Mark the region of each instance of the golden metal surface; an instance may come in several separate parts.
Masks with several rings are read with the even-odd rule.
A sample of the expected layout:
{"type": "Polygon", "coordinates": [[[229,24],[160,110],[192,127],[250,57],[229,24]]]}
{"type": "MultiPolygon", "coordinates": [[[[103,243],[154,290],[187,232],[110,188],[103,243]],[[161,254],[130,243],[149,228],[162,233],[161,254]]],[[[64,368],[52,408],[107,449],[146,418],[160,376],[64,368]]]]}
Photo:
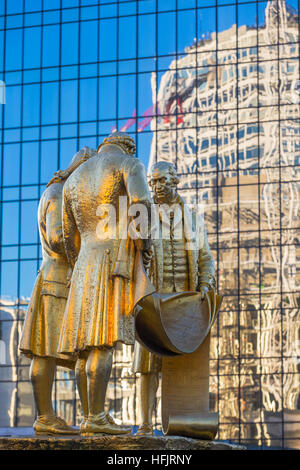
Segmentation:
{"type": "Polygon", "coordinates": [[[162,421],[164,434],[171,435],[179,435],[204,439],[213,439],[216,435],[218,423],[218,417],[216,413],[209,413],[209,356],[210,334],[209,334],[199,348],[193,354],[186,354],[172,358],[168,358],[164,357],[162,361],[162,421]]]}
{"type": "Polygon", "coordinates": [[[209,413],[209,355],[210,335],[209,333],[204,342],[197,351],[192,354],[184,355],[174,358],[163,358],[162,375],[162,421],[164,434],[169,435],[179,435],[203,439],[212,440],[216,435],[218,424],[218,413],[209,413]]]}
{"type": "MultiPolygon", "coordinates": [[[[124,240],[114,236],[108,229],[102,240],[97,228],[100,219],[98,209],[107,203],[115,208],[116,218],[116,234],[122,233],[122,228],[127,226],[127,211],[119,211],[119,196],[127,196],[128,204],[139,203],[150,205],[152,200],[149,191],[143,164],[135,158],[124,153],[118,145],[110,144],[106,137],[106,144],[102,145],[98,154],[79,167],[68,179],[64,188],[63,216],[64,238],[67,255],[73,270],[71,284],[60,339],[59,351],[65,353],[79,352],[95,347],[113,347],[119,341],[129,344],[134,343],[134,320],[133,316],[135,283],[133,279],[136,255],[136,246],[134,241],[128,237],[124,240]]],[[[113,135],[112,142],[117,137],[113,135]]]]}
{"type": "MultiPolygon", "coordinates": [[[[153,294],[139,304],[147,306],[143,308],[137,313],[137,338],[148,350],[162,356],[162,421],[164,433],[168,435],[178,435],[208,439],[213,439],[217,433],[218,417],[216,413],[209,413],[209,358],[210,330],[221,306],[222,298],[212,289],[206,295],[206,299],[202,303],[200,293],[167,294],[153,294]],[[191,340],[193,341],[193,351],[186,352],[191,340]],[[164,310],[164,301],[160,304],[159,300],[165,300],[168,305],[168,309],[164,310]],[[180,304],[179,301],[183,298],[188,299],[188,303],[180,304]],[[158,298],[158,302],[146,302],[150,299],[158,298]],[[194,312],[190,316],[189,312],[194,312]]],[[[145,374],[139,386],[144,388],[147,381],[148,388],[144,393],[142,407],[148,408],[148,415],[144,409],[143,413],[147,420],[151,422],[153,395],[151,376],[156,374],[145,374]]]]}
{"type": "MultiPolygon", "coordinates": [[[[196,235],[198,242],[198,249],[194,250],[188,250],[188,241],[185,236],[184,240],[186,264],[185,279],[178,279],[178,270],[176,264],[175,258],[178,246],[174,245],[170,254],[164,247],[167,243],[171,245],[172,237],[172,229],[169,240],[163,240],[161,235],[162,231],[162,223],[160,220],[159,233],[159,237],[153,240],[154,252],[149,272],[149,276],[158,293],[171,293],[182,292],[182,286],[187,286],[186,290],[194,292],[199,290],[203,296],[203,292],[207,291],[207,286],[214,286],[214,261],[211,254],[204,224],[197,214],[189,210],[185,206],[185,212],[187,216],[185,220],[185,234],[191,234],[193,225],[198,228],[196,235]],[[167,274],[164,268],[167,263],[171,268],[167,274]]],[[[166,162],[159,162],[152,167],[150,178],[150,184],[154,190],[154,199],[157,204],[161,203],[171,205],[175,203],[179,205],[183,211],[184,202],[176,192],[176,186],[179,182],[174,166],[166,162]]],[[[157,359],[150,354],[146,349],[136,343],[133,364],[133,371],[136,373],[151,373],[157,369],[157,359]]],[[[145,310],[147,302],[152,302],[152,299],[148,299],[143,304],[145,310]]],[[[159,316],[154,319],[160,321],[159,316]]],[[[155,323],[153,318],[153,329],[155,323]]]]}
{"type": "Polygon", "coordinates": [[[183,436],[205,440],[213,440],[216,436],[217,431],[218,427],[218,413],[207,412],[199,413],[193,413],[186,414],[182,413],[182,414],[173,415],[169,416],[168,426],[164,434],[170,436],[170,435],[177,436],[183,436]]]}
{"type": "Polygon", "coordinates": [[[133,157],[135,146],[133,139],[125,133],[113,133],[99,146],[97,154],[82,165],[69,177],[64,187],[63,214],[63,228],[65,248],[72,271],[71,285],[62,325],[58,351],[64,354],[77,354],[79,358],[76,368],[76,377],[85,417],[82,432],[86,434],[100,433],[117,434],[129,431],[109,421],[104,410],[106,392],[112,366],[111,353],[117,342],[134,344],[134,322],[133,311],[137,301],[155,290],[153,286],[139,274],[143,252],[150,246],[147,240],[133,240],[128,234],[128,209],[134,204],[140,203],[149,208],[152,201],[147,183],[145,170],[143,164],[133,157]],[[114,224],[102,224],[110,209],[115,216],[114,224]],[[127,200],[125,207],[120,208],[120,198],[127,200]],[[121,236],[126,229],[126,237],[121,236]]]}
{"type": "Polygon", "coordinates": [[[214,263],[210,252],[203,221],[193,212],[186,211],[183,201],[176,192],[177,176],[173,166],[159,163],[153,169],[151,182],[157,203],[177,204],[179,212],[171,217],[170,240],[161,237],[164,221],[159,215],[158,226],[159,236],[152,251],[149,239],[134,240],[129,233],[128,211],[134,203],[144,204],[148,215],[152,201],[147,184],[144,166],[133,156],[135,145],[131,137],[123,133],[113,133],[100,145],[97,152],[80,151],[65,172],[57,172],[50,182],[40,202],[39,222],[43,251],[43,261],[25,323],[20,349],[33,357],[31,375],[39,415],[36,426],[42,433],[47,427],[58,434],[67,427],[55,416],[50,403],[55,364],[59,359],[65,364],[76,359],[76,379],[84,414],[84,422],[81,427],[82,432],[89,435],[98,433],[117,434],[129,432],[107,418],[105,410],[105,397],[112,366],[112,351],[118,341],[131,345],[134,341],[134,310],[136,314],[136,335],[142,345],[135,354],[155,359],[146,374],[143,368],[139,395],[142,399],[143,430],[151,429],[152,410],[157,386],[157,375],[162,363],[163,417],[164,433],[211,438],[216,432],[215,420],[208,413],[208,378],[209,332],[217,313],[221,298],[216,296],[214,288],[214,263]],[[173,235],[184,218],[179,238],[173,235]],[[114,217],[114,224],[107,223],[107,215],[114,217]],[[196,221],[197,232],[192,235],[192,228],[196,221]],[[124,206],[120,207],[120,198],[126,201],[124,206]],[[149,267],[150,279],[146,273],[145,266],[149,267]],[[197,238],[197,245],[190,245],[197,238]],[[157,354],[164,358],[157,361],[157,354]]]}
{"type": "MultiPolygon", "coordinates": [[[[68,278],[70,274],[70,269],[64,247],[62,225],[62,200],[64,181],[56,182],[52,181],[48,186],[41,197],[38,209],[38,224],[42,250],[42,261],[32,294],[24,324],[19,347],[21,352],[29,356],[48,357],[55,358],[61,365],[71,365],[70,360],[74,364],[74,357],[63,355],[57,352],[59,336],[62,324],[65,307],[68,294],[68,278]]],[[[70,165],[64,173],[69,174],[95,152],[90,149],[85,148],[75,154],[70,165]]]]}
{"type": "Polygon", "coordinates": [[[171,356],[183,354],[189,354],[197,350],[207,336],[212,326],[221,305],[222,297],[216,294],[213,288],[206,295],[203,301],[199,292],[187,292],[167,294],[161,294],[155,293],[147,297],[138,303],[141,308],[136,315],[136,335],[139,341],[151,352],[165,356],[171,356]]]}
{"type": "Polygon", "coordinates": [[[158,384],[158,374],[162,367],[162,417],[164,433],[182,435],[207,439],[214,439],[217,429],[217,416],[209,413],[209,373],[208,369],[210,330],[220,307],[222,297],[216,295],[214,287],[214,262],[210,251],[204,223],[195,213],[188,210],[176,191],[178,179],[174,165],[164,162],[159,162],[151,168],[150,183],[154,191],[156,203],[170,205],[177,204],[181,208],[171,220],[170,240],[163,239],[162,234],[164,221],[160,218],[158,230],[161,236],[154,240],[154,254],[150,264],[149,275],[157,291],[139,302],[139,307],[136,311],[136,337],[139,342],[135,347],[133,370],[140,373],[138,392],[141,408],[141,423],[139,434],[150,432],[156,391],[158,384]],[[197,232],[194,236],[198,243],[197,248],[190,249],[192,226],[197,227],[197,232]],[[175,240],[174,234],[177,225],[183,222],[184,228],[181,236],[175,240]],[[184,211],[187,216],[183,219],[184,211]]]}
{"type": "Polygon", "coordinates": [[[54,183],[64,181],[72,174],[75,169],[92,156],[96,155],[96,150],[90,148],[85,146],[80,151],[75,154],[69,166],[66,170],[60,170],[54,173],[54,175],[52,179],[48,182],[47,187],[54,183]]]}
{"type": "Polygon", "coordinates": [[[71,428],[60,418],[55,415],[52,405],[51,398],[55,369],[57,364],[74,369],[76,357],[70,354],[65,356],[57,351],[59,338],[68,294],[68,280],[70,273],[70,269],[66,255],[63,241],[62,220],[62,199],[64,180],[81,164],[96,152],[86,147],[74,155],[70,165],[66,170],[54,175],[41,197],[38,209],[38,222],[42,251],[43,260],[35,283],[24,324],[19,347],[21,352],[31,358],[30,377],[32,383],[35,402],[38,415],[34,428],[37,433],[66,434],[73,434],[78,432],[71,428]]]}

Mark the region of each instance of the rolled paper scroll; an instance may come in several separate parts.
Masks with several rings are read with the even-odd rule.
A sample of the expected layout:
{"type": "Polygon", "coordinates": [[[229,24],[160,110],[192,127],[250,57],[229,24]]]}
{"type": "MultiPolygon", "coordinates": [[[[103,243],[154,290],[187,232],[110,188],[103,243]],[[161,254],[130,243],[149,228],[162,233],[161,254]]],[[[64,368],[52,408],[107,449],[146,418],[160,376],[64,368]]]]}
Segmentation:
{"type": "Polygon", "coordinates": [[[191,354],[187,354],[175,357],[163,357],[162,364],[162,422],[164,435],[178,435],[201,439],[210,440],[214,439],[218,428],[218,414],[209,412],[209,358],[210,332],[205,340],[197,350],[191,354]]]}
{"type": "MultiPolygon", "coordinates": [[[[210,290],[202,301],[200,292],[187,292],[167,294],[160,294],[155,292],[143,297],[137,287],[137,304],[135,324],[137,340],[151,352],[163,356],[162,363],[162,422],[164,435],[179,435],[202,439],[212,440],[216,435],[218,427],[218,414],[209,412],[209,361],[210,331],[220,308],[222,300],[222,296],[216,294],[215,290],[210,290]]],[[[140,263],[142,262],[140,257],[138,267],[140,286],[147,285],[147,276],[140,263]]],[[[144,292],[148,289],[142,288],[144,292]]],[[[149,287],[148,292],[152,292],[149,287]]]]}

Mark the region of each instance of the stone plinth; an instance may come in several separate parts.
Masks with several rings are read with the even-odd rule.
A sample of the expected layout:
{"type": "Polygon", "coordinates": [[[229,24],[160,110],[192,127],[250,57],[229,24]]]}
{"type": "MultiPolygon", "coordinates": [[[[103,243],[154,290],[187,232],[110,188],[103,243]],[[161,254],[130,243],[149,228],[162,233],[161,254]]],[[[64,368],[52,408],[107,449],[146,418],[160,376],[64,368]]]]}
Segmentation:
{"type": "Polygon", "coordinates": [[[121,451],[125,450],[129,451],[154,450],[176,450],[180,451],[185,450],[245,450],[245,446],[235,445],[220,441],[206,441],[193,439],[184,437],[142,436],[129,435],[117,436],[100,435],[96,437],[68,436],[57,437],[51,436],[37,436],[34,435],[30,436],[0,437],[0,450],[110,450],[121,451]]]}

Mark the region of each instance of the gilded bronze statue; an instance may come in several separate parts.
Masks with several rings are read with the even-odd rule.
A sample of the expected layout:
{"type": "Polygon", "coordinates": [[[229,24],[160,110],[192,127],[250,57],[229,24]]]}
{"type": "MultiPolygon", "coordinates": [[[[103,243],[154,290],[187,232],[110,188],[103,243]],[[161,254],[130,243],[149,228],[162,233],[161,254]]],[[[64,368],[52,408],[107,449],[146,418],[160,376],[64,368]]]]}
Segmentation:
{"type": "Polygon", "coordinates": [[[71,285],[62,326],[58,350],[60,354],[77,354],[76,374],[77,384],[84,413],[84,420],[81,425],[81,433],[86,436],[99,433],[118,434],[129,433],[130,429],[117,425],[105,411],[105,397],[112,366],[112,353],[117,343],[134,344],[134,320],[133,311],[136,303],[135,298],[144,290],[138,279],[134,277],[135,267],[138,259],[137,253],[146,255],[149,245],[148,240],[134,240],[127,236],[127,209],[138,202],[150,208],[151,198],[143,165],[135,156],[135,143],[129,135],[118,131],[105,138],[96,155],[78,168],[68,179],[64,187],[63,216],[63,228],[66,251],[72,271],[71,285]],[[115,216],[115,224],[102,224],[111,210],[115,216]],[[118,207],[120,198],[126,201],[125,210],[118,207]]]}
{"type": "Polygon", "coordinates": [[[203,220],[195,212],[191,212],[177,192],[178,179],[175,167],[170,163],[161,161],[153,165],[150,174],[150,184],[154,192],[154,200],[158,208],[158,236],[153,239],[154,253],[150,263],[149,276],[157,292],[144,301],[142,312],[137,315],[136,326],[139,342],[135,343],[133,371],[140,374],[138,385],[138,394],[141,411],[141,421],[137,435],[153,434],[152,417],[159,377],[163,365],[163,394],[162,413],[165,432],[197,437],[212,438],[216,430],[215,416],[208,413],[208,377],[209,331],[218,309],[220,301],[215,294],[214,261],[210,250],[203,220]],[[163,236],[164,226],[169,224],[169,235],[163,236]],[[163,217],[164,212],[170,208],[169,217],[163,217]],[[196,371],[202,367],[205,378],[196,371]],[[183,409],[183,415],[179,417],[179,410],[183,409]],[[188,403],[194,401],[194,408],[188,403]],[[189,354],[176,357],[184,352],[189,354]],[[180,388],[180,384],[185,382],[184,386],[180,388]]]}
{"type": "Polygon", "coordinates": [[[58,343],[68,294],[68,285],[70,274],[69,266],[64,247],[62,225],[62,200],[63,188],[66,180],[78,166],[95,154],[94,150],[85,147],[75,154],[68,168],[64,171],[57,172],[49,182],[46,189],[41,197],[38,209],[38,222],[43,258],[34,287],[24,324],[19,347],[22,353],[31,358],[30,377],[32,383],[35,402],[37,410],[37,417],[33,426],[36,434],[77,434],[77,430],[67,425],[65,421],[54,413],[51,398],[53,384],[56,365],[60,365],[74,369],[76,359],[72,354],[64,355],[57,352],[58,343]]]}
{"type": "Polygon", "coordinates": [[[140,374],[138,393],[141,405],[141,421],[137,435],[153,434],[152,417],[159,375],[162,371],[162,421],[165,434],[176,434],[211,439],[216,435],[217,416],[209,412],[208,395],[210,330],[218,312],[221,301],[215,290],[214,265],[203,220],[196,211],[189,209],[177,192],[178,179],[175,167],[168,162],[158,162],[151,168],[150,183],[154,193],[154,202],[149,190],[144,166],[135,156],[135,142],[127,133],[115,132],[104,139],[96,151],[86,147],[76,154],[67,170],[56,172],[41,197],[38,214],[43,260],[34,288],[24,325],[19,349],[32,359],[30,373],[38,415],[34,427],[36,434],[75,434],[79,432],[54,414],[51,401],[51,395],[56,364],[74,369],[84,417],[79,429],[83,436],[103,434],[125,434],[131,432],[131,428],[118,425],[105,410],[105,398],[112,367],[112,355],[117,343],[135,344],[133,371],[140,374]]]}

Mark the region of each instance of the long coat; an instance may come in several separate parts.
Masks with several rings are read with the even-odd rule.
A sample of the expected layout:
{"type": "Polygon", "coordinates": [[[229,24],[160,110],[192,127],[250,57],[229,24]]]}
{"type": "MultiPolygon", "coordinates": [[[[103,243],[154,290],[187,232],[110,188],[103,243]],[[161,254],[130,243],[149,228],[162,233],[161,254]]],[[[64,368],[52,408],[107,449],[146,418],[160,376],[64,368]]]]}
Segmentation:
{"type": "Polygon", "coordinates": [[[119,196],[128,197],[128,205],[135,203],[152,204],[143,164],[134,157],[130,157],[114,146],[103,146],[99,154],[87,161],[70,176],[64,187],[64,201],[63,205],[64,235],[66,249],[73,271],[69,295],[60,340],[59,350],[63,353],[87,350],[96,347],[112,347],[119,341],[129,344],[134,343],[134,319],[132,314],[134,306],[134,284],[133,279],[136,254],[136,248],[132,239],[119,239],[119,235],[127,223],[127,212],[119,209],[119,196]],[[116,211],[116,232],[108,225],[105,237],[102,224],[102,209],[109,203],[116,211]]]}
{"type": "MultiPolygon", "coordinates": [[[[183,211],[175,213],[174,226],[174,231],[176,228],[176,224],[182,222],[181,218],[183,213],[185,214],[184,222],[185,226],[185,239],[188,262],[188,281],[189,291],[197,291],[200,283],[206,283],[210,285],[214,284],[214,276],[215,270],[214,261],[210,250],[206,231],[204,223],[201,217],[195,212],[190,210],[188,206],[184,206],[184,202],[178,194],[174,202],[180,205],[183,211]],[[179,216],[176,220],[176,214],[179,216]]],[[[154,250],[154,254],[150,271],[151,280],[159,293],[162,291],[163,281],[163,242],[160,232],[157,237],[153,239],[154,250]]]]}
{"type": "MultiPolygon", "coordinates": [[[[199,290],[200,284],[205,283],[212,286],[214,285],[214,272],[215,274],[214,261],[210,249],[204,223],[201,217],[196,213],[191,211],[185,205],[185,244],[188,249],[186,250],[188,260],[187,283],[189,291],[195,291],[199,290]]],[[[133,373],[151,373],[158,372],[161,368],[161,358],[148,351],[136,341],[135,345],[132,369],[133,373]]],[[[154,252],[151,263],[149,275],[156,289],[160,293],[164,293],[163,288],[163,274],[164,270],[163,261],[163,241],[161,235],[161,221],[158,225],[158,236],[153,240],[154,252]]],[[[174,231],[177,224],[182,223],[182,218],[184,203],[181,197],[178,194],[176,200],[172,202],[180,204],[182,211],[175,212],[174,225],[174,231]]]]}
{"type": "Polygon", "coordinates": [[[38,209],[38,222],[42,251],[42,262],[33,290],[25,320],[19,347],[21,351],[28,356],[54,357],[63,365],[68,365],[66,361],[74,362],[74,358],[57,353],[59,336],[62,324],[68,293],[67,281],[69,266],[64,247],[62,228],[62,202],[63,182],[58,182],[50,185],[41,196],[38,209]]]}

